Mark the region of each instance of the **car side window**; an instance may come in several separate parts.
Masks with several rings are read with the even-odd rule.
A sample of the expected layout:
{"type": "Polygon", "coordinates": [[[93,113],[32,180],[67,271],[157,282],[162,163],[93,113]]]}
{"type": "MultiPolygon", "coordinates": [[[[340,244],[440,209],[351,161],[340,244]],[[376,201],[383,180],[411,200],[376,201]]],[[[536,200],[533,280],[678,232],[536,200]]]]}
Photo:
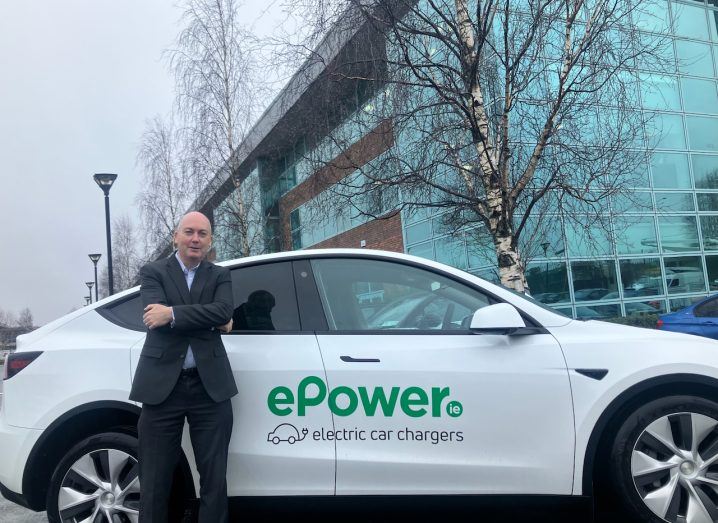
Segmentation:
{"type": "Polygon", "coordinates": [[[234,303],[235,307],[233,315],[233,332],[250,331],[300,331],[300,323],[292,271],[291,262],[279,262],[232,269],[231,273],[232,279],[234,303]]]}
{"type": "Polygon", "coordinates": [[[110,303],[98,309],[97,312],[110,321],[120,326],[134,330],[145,332],[146,328],[143,322],[143,309],[139,292],[137,293],[110,303]]]}
{"type": "Polygon", "coordinates": [[[714,298],[696,307],[693,314],[697,317],[718,317],[718,297],[714,298]]]}
{"type": "Polygon", "coordinates": [[[330,330],[451,330],[466,329],[467,319],[478,309],[490,303],[489,297],[470,287],[433,272],[413,266],[386,261],[345,258],[341,259],[312,259],[312,267],[330,330]]]}

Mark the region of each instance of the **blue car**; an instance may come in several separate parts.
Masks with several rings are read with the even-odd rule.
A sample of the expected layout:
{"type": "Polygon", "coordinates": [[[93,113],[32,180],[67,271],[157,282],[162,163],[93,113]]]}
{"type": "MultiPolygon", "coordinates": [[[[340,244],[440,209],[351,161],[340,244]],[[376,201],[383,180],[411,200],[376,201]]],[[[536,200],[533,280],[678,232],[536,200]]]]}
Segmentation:
{"type": "Polygon", "coordinates": [[[693,304],[676,312],[660,315],[657,323],[657,327],[662,330],[686,333],[716,339],[718,339],[718,294],[715,294],[693,304]]]}

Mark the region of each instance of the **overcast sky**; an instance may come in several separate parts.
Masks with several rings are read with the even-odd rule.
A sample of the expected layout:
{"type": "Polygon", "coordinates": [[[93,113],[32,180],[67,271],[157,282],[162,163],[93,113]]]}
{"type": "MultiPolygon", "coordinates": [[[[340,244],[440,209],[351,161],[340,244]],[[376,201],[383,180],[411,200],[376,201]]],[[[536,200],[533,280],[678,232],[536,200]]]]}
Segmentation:
{"type": "MultiPolygon", "coordinates": [[[[172,0],[45,0],[37,2],[4,2],[0,10],[0,215],[4,224],[0,261],[0,309],[16,313],[28,306],[40,326],[85,303],[86,282],[95,279],[88,253],[103,252],[100,264],[106,264],[104,203],[102,193],[91,178],[95,172],[113,172],[119,174],[110,194],[112,218],[128,212],[136,221],[135,197],[140,185],[140,172],[134,161],[146,118],[169,112],[173,102],[173,82],[161,57],[162,50],[171,47],[180,28],[178,24],[181,12],[172,0]]],[[[245,15],[256,19],[258,5],[245,15]]]]}

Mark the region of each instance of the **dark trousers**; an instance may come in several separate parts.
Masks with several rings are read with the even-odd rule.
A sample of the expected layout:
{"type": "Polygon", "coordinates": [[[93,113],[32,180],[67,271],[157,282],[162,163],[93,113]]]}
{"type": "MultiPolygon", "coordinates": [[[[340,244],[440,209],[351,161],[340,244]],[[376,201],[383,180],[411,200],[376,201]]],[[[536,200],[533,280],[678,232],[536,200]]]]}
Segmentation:
{"type": "Polygon", "coordinates": [[[167,523],[168,505],[173,472],[179,460],[181,449],[181,438],[185,417],[189,425],[191,441],[200,478],[200,498],[199,523],[228,523],[228,506],[226,476],[228,449],[233,423],[231,400],[215,403],[207,394],[197,374],[190,376],[181,376],[168,398],[160,405],[143,405],[138,424],[139,438],[139,475],[141,489],[139,523],[167,523]]]}

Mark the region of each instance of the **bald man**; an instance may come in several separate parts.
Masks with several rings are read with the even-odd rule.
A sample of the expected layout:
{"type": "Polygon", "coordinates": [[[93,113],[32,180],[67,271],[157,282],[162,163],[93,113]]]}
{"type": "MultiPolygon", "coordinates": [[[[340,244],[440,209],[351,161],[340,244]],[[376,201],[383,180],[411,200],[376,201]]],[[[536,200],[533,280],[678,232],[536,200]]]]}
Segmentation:
{"type": "Polygon", "coordinates": [[[233,311],[232,285],[229,270],[204,260],[211,247],[211,226],[207,217],[198,212],[190,212],[182,218],[174,234],[175,252],[169,257],[148,264],[141,269],[141,296],[144,309],[144,322],[148,329],[129,399],[143,403],[138,425],[139,437],[139,463],[141,492],[139,522],[144,523],[166,523],[168,516],[168,504],[173,472],[179,460],[181,437],[185,418],[188,423],[201,485],[199,523],[222,523],[228,521],[227,489],[226,484],[227,455],[233,420],[230,398],[238,392],[220,334],[230,330],[233,311]]]}

